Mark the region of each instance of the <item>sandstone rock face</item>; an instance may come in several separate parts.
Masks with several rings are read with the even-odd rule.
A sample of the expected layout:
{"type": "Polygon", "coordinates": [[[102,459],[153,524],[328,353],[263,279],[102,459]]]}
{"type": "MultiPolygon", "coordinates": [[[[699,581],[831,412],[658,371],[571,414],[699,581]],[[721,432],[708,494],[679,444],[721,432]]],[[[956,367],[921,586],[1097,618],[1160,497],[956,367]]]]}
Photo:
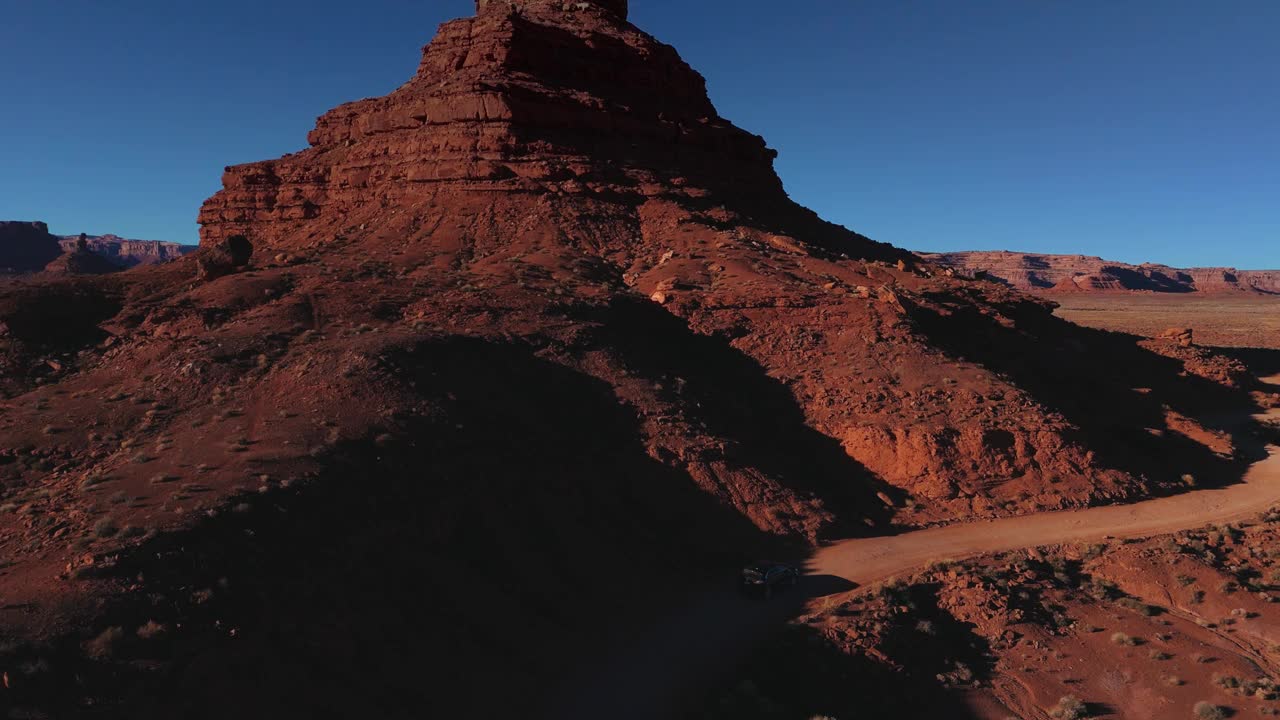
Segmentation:
{"type": "Polygon", "coordinates": [[[314,221],[344,215],[373,217],[392,207],[413,207],[443,190],[523,196],[577,197],[636,203],[659,199],[694,200],[702,198],[777,206],[785,197],[771,163],[776,154],[759,138],[721,119],[707,98],[704,79],[681,60],[673,49],[621,21],[626,3],[564,3],[531,1],[514,3],[517,12],[497,11],[511,3],[489,3],[477,17],[446,23],[424,53],[417,75],[389,96],[350,103],[323,115],[309,138],[311,149],[277,160],[227,168],[223,190],[201,209],[202,238],[214,241],[240,232],[269,247],[314,221]]]}
{"type": "Polygon", "coordinates": [[[31,272],[40,270],[60,255],[62,251],[57,238],[49,233],[47,225],[42,222],[0,221],[0,272],[31,272]]]}
{"type": "MultiPolygon", "coordinates": [[[[87,236],[87,249],[91,252],[105,258],[120,267],[160,264],[178,259],[193,251],[194,247],[171,242],[127,239],[113,234],[95,236],[87,236]]],[[[59,241],[64,252],[71,252],[75,250],[79,236],[60,236],[59,241]]]]}
{"type": "Polygon", "coordinates": [[[1032,254],[1000,251],[975,251],[931,254],[925,256],[943,265],[971,275],[981,274],[1006,283],[1020,290],[1050,293],[1061,292],[1136,291],[1182,293],[1237,293],[1280,294],[1280,270],[1257,270],[1243,271],[1230,268],[1176,268],[1155,264],[1130,265],[1089,256],[1032,254]]]}

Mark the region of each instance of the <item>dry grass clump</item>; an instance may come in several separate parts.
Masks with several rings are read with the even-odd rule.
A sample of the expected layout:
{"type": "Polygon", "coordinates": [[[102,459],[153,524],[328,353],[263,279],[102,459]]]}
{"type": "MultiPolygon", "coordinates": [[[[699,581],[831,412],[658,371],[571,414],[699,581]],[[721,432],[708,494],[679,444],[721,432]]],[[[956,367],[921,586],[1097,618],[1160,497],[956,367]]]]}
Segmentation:
{"type": "Polygon", "coordinates": [[[1228,717],[1227,710],[1224,708],[1205,701],[1199,701],[1193,708],[1195,716],[1198,720],[1226,720],[1228,717]]]}
{"type": "Polygon", "coordinates": [[[162,634],[167,630],[166,626],[153,620],[152,620],[137,628],[136,634],[140,639],[147,640],[157,637],[162,634]]]}
{"type": "Polygon", "coordinates": [[[1228,690],[1238,689],[1242,685],[1238,677],[1218,673],[1213,676],[1213,680],[1214,684],[1223,689],[1228,690]]]}
{"type": "Polygon", "coordinates": [[[115,626],[106,629],[96,637],[85,643],[85,652],[90,658],[101,660],[110,658],[114,651],[115,646],[124,636],[123,628],[115,626]]]}
{"type": "Polygon", "coordinates": [[[1089,717],[1089,713],[1087,705],[1077,697],[1073,695],[1068,695],[1061,698],[1056,706],[1049,713],[1051,717],[1060,720],[1078,720],[1089,717]]]}
{"type": "Polygon", "coordinates": [[[1142,641],[1138,638],[1130,636],[1122,632],[1117,632],[1112,634],[1111,639],[1112,642],[1118,645],[1132,647],[1139,645],[1142,641]]]}
{"type": "Polygon", "coordinates": [[[117,534],[119,529],[112,518],[106,517],[97,521],[94,526],[94,535],[99,538],[109,538],[117,534]]]}
{"type": "Polygon", "coordinates": [[[107,482],[111,479],[107,475],[99,473],[94,473],[86,476],[81,482],[81,487],[84,489],[89,489],[107,482]]]}
{"type": "Polygon", "coordinates": [[[125,525],[119,532],[119,537],[126,539],[141,537],[147,534],[147,531],[143,528],[132,525],[125,525]]]}
{"type": "Polygon", "coordinates": [[[1148,617],[1157,615],[1162,611],[1158,607],[1149,605],[1135,598],[1129,597],[1124,597],[1116,601],[1119,605],[1133,611],[1148,617]]]}

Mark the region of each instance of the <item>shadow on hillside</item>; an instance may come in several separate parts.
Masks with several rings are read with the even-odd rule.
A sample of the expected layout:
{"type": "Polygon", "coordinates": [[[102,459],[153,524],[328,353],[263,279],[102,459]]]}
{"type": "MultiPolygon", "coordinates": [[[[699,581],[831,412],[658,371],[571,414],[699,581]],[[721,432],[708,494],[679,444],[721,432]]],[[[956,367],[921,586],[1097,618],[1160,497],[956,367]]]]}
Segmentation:
{"type": "Polygon", "coordinates": [[[943,685],[942,677],[965,683],[988,680],[993,669],[991,650],[987,642],[973,631],[973,624],[961,622],[938,606],[935,587],[919,586],[908,588],[898,602],[907,603],[912,612],[896,617],[894,626],[887,628],[877,650],[902,669],[872,659],[858,651],[846,652],[833,645],[817,628],[789,624],[769,638],[751,660],[743,665],[730,683],[717,685],[703,705],[685,717],[713,720],[790,720],[794,718],[954,718],[958,720],[976,720],[977,716],[967,708],[960,691],[943,685]]]}
{"type": "Polygon", "coordinates": [[[1214,351],[1242,362],[1256,375],[1262,378],[1280,375],[1280,350],[1264,348],[1240,348],[1214,347],[1214,351]]]}
{"type": "Polygon", "coordinates": [[[76,353],[97,344],[109,336],[98,325],[120,311],[121,303],[118,294],[96,280],[40,279],[0,279],[0,397],[18,395],[31,389],[35,385],[76,361],[76,353]],[[47,361],[56,358],[57,367],[47,361]]]}
{"type": "Polygon", "coordinates": [[[603,310],[591,309],[578,314],[575,319],[596,323],[594,343],[610,349],[630,372],[660,386],[691,423],[705,427],[709,434],[727,441],[723,459],[733,466],[756,469],[803,496],[817,496],[836,517],[836,522],[825,529],[825,539],[867,535],[869,524],[882,530],[891,521],[891,511],[876,494],[881,493],[897,502],[903,498],[902,491],[885,483],[845,452],[838,441],[810,427],[795,397],[785,385],[770,376],[758,362],[731,346],[726,338],[701,335],[691,330],[685,321],[651,302],[621,299],[603,310]]]}
{"type": "MultiPolygon", "coordinates": [[[[537,358],[527,346],[456,339],[429,343],[389,359],[387,367],[420,400],[414,414],[398,414],[378,440],[335,447],[321,476],[304,484],[242,498],[245,504],[181,534],[164,535],[123,556],[111,577],[144,583],[138,592],[117,596],[93,634],[111,626],[123,629],[108,658],[88,660],[75,637],[54,648],[28,649],[25,662],[47,657],[56,671],[20,683],[2,699],[12,707],[38,707],[54,717],[210,718],[279,718],[564,717],[564,713],[540,710],[540,701],[564,696],[564,683],[635,643],[658,651],[625,662],[630,674],[596,678],[592,716],[626,717],[636,691],[660,701],[732,664],[729,637],[739,643],[788,619],[774,616],[780,605],[759,616],[742,597],[726,595],[743,560],[795,552],[704,492],[686,475],[648,457],[635,410],[619,402],[609,384],[537,358]],[[152,621],[167,629],[144,641],[134,631],[152,621]],[[662,617],[693,617],[662,637],[662,617]],[[711,583],[711,595],[694,597],[681,590],[711,583]]],[[[826,593],[848,588],[814,579],[811,591],[826,593]]]]}
{"type": "Polygon", "coordinates": [[[1246,388],[1231,388],[1186,372],[1180,360],[1164,357],[1140,347],[1132,336],[1080,327],[1056,317],[1031,301],[1001,305],[998,310],[1015,320],[1010,328],[982,311],[980,302],[948,302],[954,298],[938,295],[928,297],[929,305],[916,303],[908,308],[917,328],[937,346],[1009,377],[1013,383],[1079,428],[1079,443],[1096,454],[1099,463],[1172,488],[1184,474],[1192,474],[1204,485],[1218,485],[1238,481],[1251,463],[1265,456],[1265,449],[1238,419],[1257,409],[1246,388]],[[1238,450],[1236,458],[1224,457],[1168,426],[1167,410],[1172,410],[1230,435],[1238,450]]]}

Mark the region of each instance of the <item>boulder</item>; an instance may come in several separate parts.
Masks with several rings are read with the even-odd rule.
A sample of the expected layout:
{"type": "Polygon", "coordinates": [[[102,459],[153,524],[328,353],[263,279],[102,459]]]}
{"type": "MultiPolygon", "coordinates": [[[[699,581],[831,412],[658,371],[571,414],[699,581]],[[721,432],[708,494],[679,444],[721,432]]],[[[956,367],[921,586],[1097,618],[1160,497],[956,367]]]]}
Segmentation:
{"type": "Polygon", "coordinates": [[[199,249],[196,254],[196,276],[198,280],[207,281],[233,273],[247,266],[253,254],[253,244],[243,235],[233,235],[199,249]]]}
{"type": "Polygon", "coordinates": [[[1194,344],[1194,337],[1193,330],[1189,328],[1171,328],[1164,331],[1158,335],[1158,339],[1171,341],[1176,343],[1182,347],[1192,347],[1194,344]]]}

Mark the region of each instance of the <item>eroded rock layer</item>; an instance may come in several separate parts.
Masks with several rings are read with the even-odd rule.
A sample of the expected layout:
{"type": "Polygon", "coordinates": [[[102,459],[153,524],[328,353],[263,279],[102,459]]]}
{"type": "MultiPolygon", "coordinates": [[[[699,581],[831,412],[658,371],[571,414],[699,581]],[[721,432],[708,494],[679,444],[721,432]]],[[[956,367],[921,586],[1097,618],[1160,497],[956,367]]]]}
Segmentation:
{"type": "MultiPolygon", "coordinates": [[[[127,239],[113,234],[87,236],[88,251],[106,259],[118,267],[129,267],[165,263],[182,257],[195,249],[190,246],[172,242],[127,239]]],[[[75,252],[80,236],[62,236],[58,239],[64,252],[75,252]]]]}

